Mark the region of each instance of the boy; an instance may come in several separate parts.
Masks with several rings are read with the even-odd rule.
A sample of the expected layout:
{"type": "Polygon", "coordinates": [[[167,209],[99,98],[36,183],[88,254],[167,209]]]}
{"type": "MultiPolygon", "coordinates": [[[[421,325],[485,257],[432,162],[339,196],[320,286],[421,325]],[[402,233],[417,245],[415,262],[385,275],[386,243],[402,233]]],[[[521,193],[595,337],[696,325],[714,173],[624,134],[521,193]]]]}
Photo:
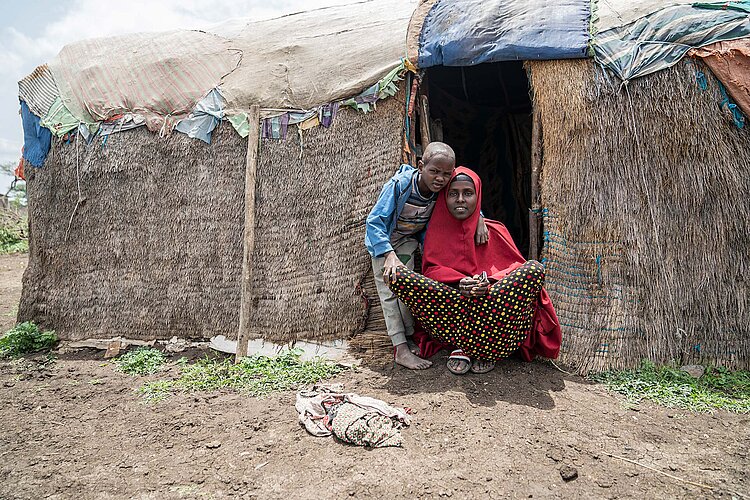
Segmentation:
{"type": "MultiPolygon", "coordinates": [[[[446,186],[455,168],[455,154],[451,147],[441,142],[432,142],[426,147],[417,169],[409,165],[402,165],[397,172],[384,186],[376,203],[367,218],[365,243],[371,256],[374,275],[388,333],[394,347],[395,363],[411,369],[427,369],[433,363],[417,356],[419,350],[410,338],[414,332],[414,320],[409,310],[387,287],[385,280],[390,281],[399,266],[414,270],[414,255],[419,245],[423,241],[424,231],[436,202],[438,192],[446,186]]],[[[476,243],[487,243],[487,229],[480,217],[476,237],[476,243]]]]}

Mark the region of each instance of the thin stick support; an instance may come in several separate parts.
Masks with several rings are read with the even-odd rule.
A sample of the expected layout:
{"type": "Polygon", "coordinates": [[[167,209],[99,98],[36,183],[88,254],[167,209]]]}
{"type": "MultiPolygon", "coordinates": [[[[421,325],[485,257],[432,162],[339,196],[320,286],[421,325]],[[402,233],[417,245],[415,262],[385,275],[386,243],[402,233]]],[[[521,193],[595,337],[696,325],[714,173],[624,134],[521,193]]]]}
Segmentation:
{"type": "Polygon", "coordinates": [[[533,112],[531,164],[531,206],[529,214],[529,258],[533,260],[538,260],[540,255],[540,217],[541,213],[540,176],[542,168],[542,127],[540,113],[536,105],[533,112]]]}
{"type": "Polygon", "coordinates": [[[255,240],[255,210],[256,176],[259,148],[260,129],[259,106],[252,105],[248,114],[248,121],[250,125],[246,163],[245,192],[245,210],[243,244],[243,259],[241,283],[241,293],[239,327],[235,362],[239,362],[247,353],[249,338],[249,323],[252,310],[252,273],[253,269],[252,262],[255,240]]]}

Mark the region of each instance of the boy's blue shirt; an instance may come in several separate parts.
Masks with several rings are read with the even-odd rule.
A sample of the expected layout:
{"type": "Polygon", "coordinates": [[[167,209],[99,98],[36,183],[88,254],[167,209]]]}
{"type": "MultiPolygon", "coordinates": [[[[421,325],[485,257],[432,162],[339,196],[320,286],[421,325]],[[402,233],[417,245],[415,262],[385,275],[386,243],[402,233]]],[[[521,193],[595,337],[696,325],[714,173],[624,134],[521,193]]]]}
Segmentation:
{"type": "MultiPolygon", "coordinates": [[[[396,173],[383,187],[376,203],[368,215],[366,222],[365,244],[370,255],[374,257],[379,257],[393,250],[390,242],[390,238],[399,217],[411,193],[412,179],[418,173],[417,169],[407,164],[402,164],[396,173]]],[[[415,238],[421,244],[424,239],[425,229],[415,234],[415,238]]]]}

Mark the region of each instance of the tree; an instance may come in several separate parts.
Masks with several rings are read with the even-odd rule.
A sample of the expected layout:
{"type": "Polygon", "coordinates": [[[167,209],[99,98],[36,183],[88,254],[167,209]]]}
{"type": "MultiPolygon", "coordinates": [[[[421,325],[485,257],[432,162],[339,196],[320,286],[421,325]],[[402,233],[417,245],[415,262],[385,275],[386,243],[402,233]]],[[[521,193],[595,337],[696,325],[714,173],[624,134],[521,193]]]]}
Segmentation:
{"type": "MultiPolygon", "coordinates": [[[[1,193],[9,202],[11,206],[15,206],[16,208],[27,205],[27,201],[26,184],[24,180],[19,179],[9,187],[5,193],[1,193]]],[[[7,162],[3,163],[0,163],[0,174],[4,177],[15,177],[14,173],[16,165],[12,162],[7,162]]]]}

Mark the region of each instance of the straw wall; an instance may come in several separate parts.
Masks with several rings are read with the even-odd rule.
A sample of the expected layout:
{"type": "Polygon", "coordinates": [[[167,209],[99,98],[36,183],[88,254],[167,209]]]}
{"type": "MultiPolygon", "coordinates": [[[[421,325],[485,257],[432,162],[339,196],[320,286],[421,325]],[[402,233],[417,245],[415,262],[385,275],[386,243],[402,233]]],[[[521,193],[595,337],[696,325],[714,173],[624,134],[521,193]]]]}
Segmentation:
{"type": "MultiPolygon", "coordinates": [[[[55,329],[63,339],[104,338],[120,335],[140,339],[179,337],[206,338],[219,333],[236,338],[240,298],[246,142],[225,124],[215,132],[212,146],[179,134],[163,139],[142,129],[112,135],[105,146],[57,142],[43,169],[29,171],[31,252],[18,319],[31,320],[55,329]],[[83,201],[76,210],[79,169],[83,201]]],[[[376,112],[365,115],[348,109],[341,110],[330,129],[318,127],[299,135],[294,127],[285,141],[263,141],[257,173],[252,336],[280,342],[304,339],[324,340],[349,337],[364,330],[386,336],[378,308],[368,315],[368,303],[378,303],[364,242],[364,221],[382,186],[399,165],[404,102],[402,94],[379,104],[376,112]]]]}
{"type": "Polygon", "coordinates": [[[55,329],[62,339],[103,338],[119,335],[140,339],[179,337],[203,338],[237,328],[239,308],[239,280],[241,269],[246,143],[230,126],[222,125],[215,133],[211,146],[178,133],[164,139],[142,128],[112,135],[103,147],[98,140],[87,147],[81,139],[78,144],[55,143],[43,169],[27,168],[30,209],[30,254],[19,311],[19,320],[33,320],[55,329]],[[84,200],[75,211],[78,194],[77,165],[80,172],[80,189],[84,200]]]}
{"type": "Polygon", "coordinates": [[[364,330],[368,316],[368,302],[377,302],[376,292],[363,284],[371,271],[370,259],[364,245],[364,226],[366,217],[385,181],[394,173],[400,162],[404,102],[402,93],[378,104],[376,111],[368,114],[342,108],[329,129],[318,127],[300,134],[290,126],[288,138],[282,141],[266,140],[262,142],[257,171],[255,245],[252,280],[252,315],[250,319],[250,337],[282,342],[304,339],[317,341],[346,338],[364,330]]]}
{"type": "Polygon", "coordinates": [[[709,88],[702,90],[696,82],[696,66],[691,60],[622,87],[587,61],[554,61],[530,63],[535,100],[542,113],[544,152],[542,186],[544,213],[544,251],[548,272],[547,286],[563,325],[562,360],[583,372],[614,367],[632,367],[645,358],[658,363],[705,363],[748,368],[750,364],[750,304],[748,294],[748,257],[750,245],[750,131],[737,128],[718,107],[721,99],[715,79],[708,73],[709,88]]]}

